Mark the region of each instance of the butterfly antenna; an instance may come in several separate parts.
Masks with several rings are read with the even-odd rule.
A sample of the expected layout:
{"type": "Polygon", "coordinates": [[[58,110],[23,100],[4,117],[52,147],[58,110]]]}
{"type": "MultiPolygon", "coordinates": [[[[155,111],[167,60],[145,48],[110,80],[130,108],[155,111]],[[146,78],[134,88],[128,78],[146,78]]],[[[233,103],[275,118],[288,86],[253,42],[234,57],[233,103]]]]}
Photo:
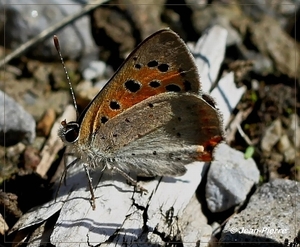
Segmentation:
{"type": "Polygon", "coordinates": [[[69,86],[71,93],[74,106],[76,111],[77,117],[78,120],[79,114],[78,109],[76,101],[74,92],[70,79],[69,75],[66,68],[64,60],[61,53],[58,37],[55,34],[53,37],[54,44],[56,49],[58,53],[65,72],[66,76],[69,86]]]}

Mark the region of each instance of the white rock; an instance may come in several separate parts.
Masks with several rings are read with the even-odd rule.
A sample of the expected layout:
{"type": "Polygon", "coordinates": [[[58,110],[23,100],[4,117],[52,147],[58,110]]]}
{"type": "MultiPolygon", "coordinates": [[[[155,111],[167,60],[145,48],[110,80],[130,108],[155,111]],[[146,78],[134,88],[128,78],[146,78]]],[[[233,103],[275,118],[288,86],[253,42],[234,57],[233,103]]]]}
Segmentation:
{"type": "Polygon", "coordinates": [[[233,149],[226,144],[219,144],[215,151],[215,160],[211,163],[207,178],[206,191],[206,198],[208,207],[211,212],[221,212],[241,203],[245,200],[247,196],[254,184],[258,183],[259,179],[259,172],[253,159],[245,159],[243,153],[233,149]]]}

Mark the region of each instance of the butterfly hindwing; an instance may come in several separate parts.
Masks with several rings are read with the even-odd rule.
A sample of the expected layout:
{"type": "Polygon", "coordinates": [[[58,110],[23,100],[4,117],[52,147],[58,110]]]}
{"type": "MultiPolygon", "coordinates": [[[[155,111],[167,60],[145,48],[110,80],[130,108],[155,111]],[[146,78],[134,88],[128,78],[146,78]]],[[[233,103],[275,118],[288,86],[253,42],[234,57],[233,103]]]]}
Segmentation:
{"type": "Polygon", "coordinates": [[[223,139],[223,135],[218,110],[196,95],[188,94],[165,93],[147,99],[114,118],[101,128],[94,137],[92,143],[92,147],[98,147],[98,152],[95,148],[95,156],[100,150],[105,159],[109,160],[110,165],[115,166],[124,171],[134,170],[138,173],[150,176],[157,175],[182,175],[185,170],[184,165],[196,160],[212,160],[212,151],[216,141],[223,139]]]}

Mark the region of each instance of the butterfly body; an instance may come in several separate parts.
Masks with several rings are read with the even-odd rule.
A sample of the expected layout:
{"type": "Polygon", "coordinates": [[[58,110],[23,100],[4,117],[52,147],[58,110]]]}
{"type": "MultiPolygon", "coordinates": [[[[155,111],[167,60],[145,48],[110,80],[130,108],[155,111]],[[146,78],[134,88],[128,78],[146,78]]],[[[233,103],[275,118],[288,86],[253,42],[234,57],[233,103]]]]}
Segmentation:
{"type": "Polygon", "coordinates": [[[83,163],[87,163],[90,167],[120,171],[124,174],[130,171],[142,176],[154,176],[158,175],[175,176],[183,175],[186,170],[185,165],[194,161],[212,161],[214,147],[224,139],[221,117],[212,98],[201,91],[199,76],[192,56],[179,36],[170,30],[164,29],[154,34],[148,38],[132,52],[117,72],[92,101],[76,122],[67,123],[63,121],[59,135],[64,142],[72,147],[83,163]]]}

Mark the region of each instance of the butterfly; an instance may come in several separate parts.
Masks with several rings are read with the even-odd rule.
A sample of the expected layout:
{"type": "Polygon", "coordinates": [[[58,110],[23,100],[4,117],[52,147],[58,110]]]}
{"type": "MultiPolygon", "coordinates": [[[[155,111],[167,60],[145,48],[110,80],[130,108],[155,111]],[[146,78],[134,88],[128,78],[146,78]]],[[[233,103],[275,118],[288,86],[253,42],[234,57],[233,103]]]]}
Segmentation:
{"type": "Polygon", "coordinates": [[[213,157],[213,150],[224,138],[222,119],[214,101],[209,95],[202,92],[198,71],[193,57],[185,44],[177,34],[169,29],[162,29],[144,40],[128,57],[112,77],[81,114],[76,121],[62,121],[58,135],[66,145],[71,147],[81,163],[87,164],[88,168],[97,168],[120,173],[133,184],[137,184],[135,179],[127,174],[133,172],[140,176],[182,176],[186,171],[185,165],[195,161],[211,161],[213,157]]]}

